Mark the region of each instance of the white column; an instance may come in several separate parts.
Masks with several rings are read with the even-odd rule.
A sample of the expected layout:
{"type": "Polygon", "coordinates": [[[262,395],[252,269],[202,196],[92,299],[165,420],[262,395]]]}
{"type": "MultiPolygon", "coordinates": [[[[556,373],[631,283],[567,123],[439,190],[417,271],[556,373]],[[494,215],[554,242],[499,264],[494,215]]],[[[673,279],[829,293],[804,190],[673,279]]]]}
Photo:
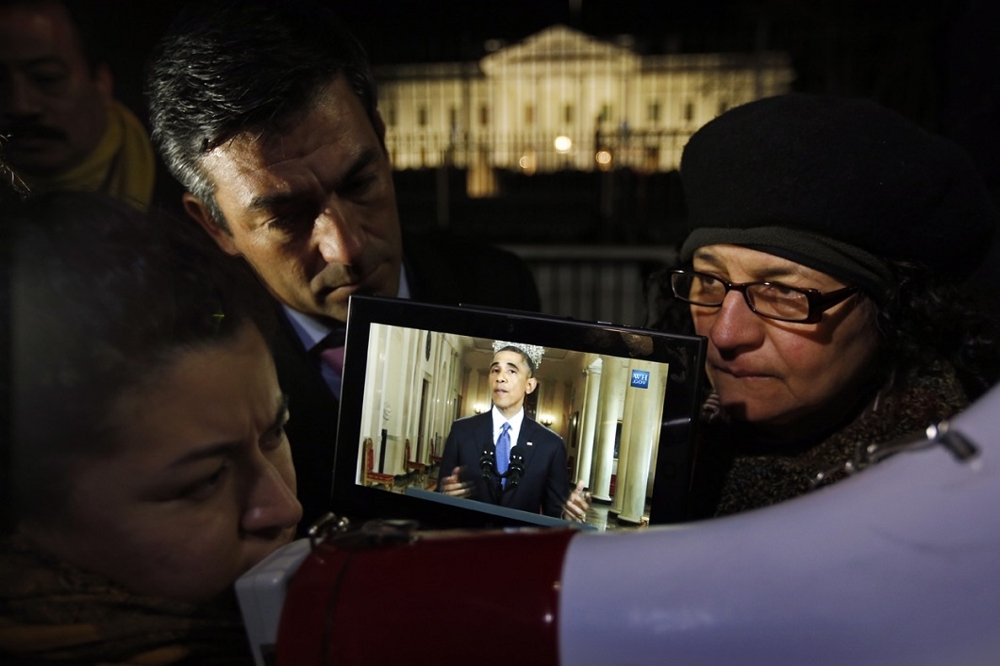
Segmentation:
{"type": "Polygon", "coordinates": [[[615,492],[609,514],[621,514],[624,491],[630,480],[629,467],[630,459],[629,454],[633,431],[633,420],[635,416],[635,396],[636,390],[629,385],[630,372],[637,366],[633,363],[627,368],[625,393],[622,421],[621,437],[619,445],[615,492]]]}
{"type": "MultiPolygon", "coordinates": [[[[628,477],[624,482],[619,474],[617,495],[621,496],[621,509],[618,517],[620,521],[637,524],[641,522],[645,509],[648,482],[655,443],[658,439],[660,428],[660,416],[663,396],[660,369],[653,364],[646,362],[637,362],[632,367],[636,369],[649,371],[650,375],[647,388],[629,387],[628,392],[633,409],[628,438],[629,442],[628,453],[620,452],[620,458],[627,458],[628,477]]],[[[622,449],[626,448],[623,441],[622,449]]]]}
{"type": "Polygon", "coordinates": [[[602,360],[598,358],[585,369],[585,389],[584,404],[580,419],[581,423],[575,479],[585,479],[589,483],[591,476],[591,470],[600,395],[600,383],[602,367],[602,360]]]}
{"type": "Polygon", "coordinates": [[[591,490],[594,498],[599,501],[610,502],[610,483],[613,470],[615,439],[618,423],[622,417],[626,382],[627,368],[625,361],[614,357],[604,357],[604,363],[600,391],[601,395],[598,425],[597,441],[592,463],[591,490]]]}

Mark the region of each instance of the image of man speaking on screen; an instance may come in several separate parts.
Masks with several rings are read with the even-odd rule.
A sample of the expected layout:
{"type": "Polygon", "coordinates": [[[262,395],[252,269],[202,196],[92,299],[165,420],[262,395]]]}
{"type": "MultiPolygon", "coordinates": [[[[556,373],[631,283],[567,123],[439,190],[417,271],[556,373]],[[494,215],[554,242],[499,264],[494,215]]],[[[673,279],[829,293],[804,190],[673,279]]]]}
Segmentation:
{"type": "Polygon", "coordinates": [[[488,374],[493,406],[488,412],[457,420],[453,424],[443,451],[438,489],[445,494],[477,500],[515,509],[581,522],[585,521],[589,503],[581,482],[570,492],[565,444],[560,436],[525,415],[524,398],[539,385],[535,373],[544,353],[543,347],[496,340],[493,345],[494,353],[488,374]]]}

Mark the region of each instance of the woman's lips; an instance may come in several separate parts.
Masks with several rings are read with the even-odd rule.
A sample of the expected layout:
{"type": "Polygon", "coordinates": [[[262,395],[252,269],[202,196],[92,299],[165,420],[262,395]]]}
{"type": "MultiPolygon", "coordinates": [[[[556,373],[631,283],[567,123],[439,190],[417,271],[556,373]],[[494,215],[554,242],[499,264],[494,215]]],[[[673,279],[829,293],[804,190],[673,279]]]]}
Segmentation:
{"type": "Polygon", "coordinates": [[[768,373],[753,369],[711,364],[710,367],[715,371],[739,379],[753,379],[774,378],[773,374],[768,373]]]}

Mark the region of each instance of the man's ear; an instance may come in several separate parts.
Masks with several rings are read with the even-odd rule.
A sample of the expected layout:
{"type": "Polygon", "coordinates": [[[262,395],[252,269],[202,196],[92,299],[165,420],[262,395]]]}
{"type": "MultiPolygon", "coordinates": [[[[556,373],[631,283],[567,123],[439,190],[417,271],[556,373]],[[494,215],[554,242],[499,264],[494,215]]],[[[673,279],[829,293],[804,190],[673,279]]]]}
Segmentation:
{"type": "Polygon", "coordinates": [[[527,380],[526,385],[526,394],[532,393],[535,389],[537,385],[537,378],[532,377],[527,380]]]}
{"type": "Polygon", "coordinates": [[[109,104],[113,98],[114,80],[113,74],[107,64],[100,64],[94,70],[94,79],[95,85],[99,93],[105,104],[109,104]]]}
{"type": "Polygon", "coordinates": [[[386,150],[385,142],[386,126],[383,118],[377,108],[374,113],[372,121],[373,123],[373,127],[380,143],[384,151],[386,150]]]}
{"type": "Polygon", "coordinates": [[[222,250],[228,254],[235,256],[241,255],[230,232],[219,225],[204,202],[189,192],[185,192],[181,198],[186,212],[191,217],[203,228],[222,250]]]}

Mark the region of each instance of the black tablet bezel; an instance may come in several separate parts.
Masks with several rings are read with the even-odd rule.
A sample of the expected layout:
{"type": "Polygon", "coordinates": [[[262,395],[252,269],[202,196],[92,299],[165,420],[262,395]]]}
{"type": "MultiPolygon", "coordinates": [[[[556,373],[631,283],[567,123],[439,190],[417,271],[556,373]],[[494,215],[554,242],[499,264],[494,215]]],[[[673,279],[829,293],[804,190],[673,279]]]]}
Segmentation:
{"type": "Polygon", "coordinates": [[[702,337],[669,334],[656,331],[560,318],[532,313],[474,307],[430,305],[409,300],[352,295],[349,306],[332,497],[332,510],[353,519],[390,518],[416,519],[425,527],[505,527],[539,523],[512,512],[480,511],[474,502],[433,502],[356,483],[369,335],[373,323],[480,338],[513,340],[549,347],[658,361],[669,364],[649,524],[675,523],[687,518],[687,499],[694,454],[694,438],[706,342],[702,337]]]}

